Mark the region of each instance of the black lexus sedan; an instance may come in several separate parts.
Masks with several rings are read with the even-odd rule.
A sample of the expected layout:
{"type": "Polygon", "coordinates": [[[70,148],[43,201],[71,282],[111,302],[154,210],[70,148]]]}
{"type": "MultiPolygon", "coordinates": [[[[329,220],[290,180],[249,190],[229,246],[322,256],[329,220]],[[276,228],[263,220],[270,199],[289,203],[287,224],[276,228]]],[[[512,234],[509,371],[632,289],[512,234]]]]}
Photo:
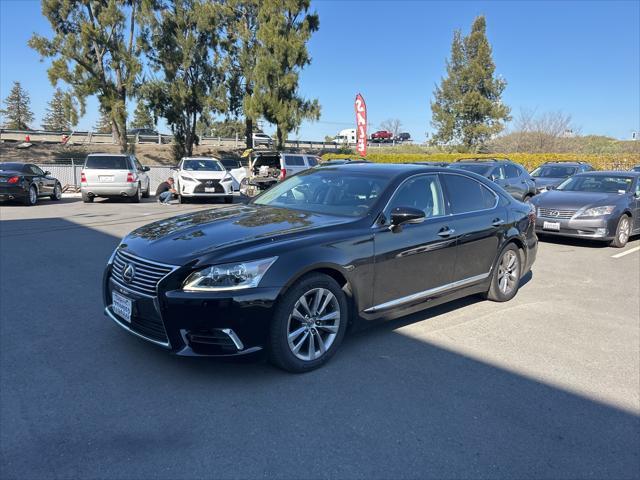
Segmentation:
{"type": "Polygon", "coordinates": [[[531,206],[517,201],[492,182],[472,173],[412,165],[351,164],[310,169],[291,177],[254,198],[250,203],[187,214],[152,223],[133,231],[123,239],[108,262],[103,283],[105,314],[126,331],[180,355],[241,355],[266,349],[273,363],[292,372],[308,371],[325,363],[339,348],[348,326],[366,324],[377,319],[390,319],[468,295],[480,294],[494,301],[508,301],[516,295],[521,277],[530,269],[536,255],[535,215],[531,206]]]}
{"type": "Polygon", "coordinates": [[[611,246],[620,248],[625,246],[630,236],[640,233],[640,172],[604,171],[596,171],[576,175],[568,179],[555,189],[536,196],[531,202],[537,209],[536,231],[542,234],[584,238],[610,242],[611,246]]]}
{"type": "Polygon", "coordinates": [[[48,197],[54,200],[60,200],[62,196],[62,187],[60,183],[56,178],[52,177],[48,171],[44,171],[36,165],[28,163],[8,162],[4,163],[0,163],[0,201],[8,201],[15,200],[23,203],[28,206],[32,206],[36,204],[39,198],[48,197]]]}

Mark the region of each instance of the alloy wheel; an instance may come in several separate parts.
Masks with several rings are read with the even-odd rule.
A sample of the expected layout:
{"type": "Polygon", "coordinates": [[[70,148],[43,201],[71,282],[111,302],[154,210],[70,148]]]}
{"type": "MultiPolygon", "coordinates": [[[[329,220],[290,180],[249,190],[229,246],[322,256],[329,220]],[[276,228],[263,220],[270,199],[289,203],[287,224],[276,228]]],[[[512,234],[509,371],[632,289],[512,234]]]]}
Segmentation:
{"type": "Polygon", "coordinates": [[[619,229],[618,238],[619,243],[623,244],[623,245],[627,242],[629,237],[630,223],[627,217],[623,215],[623,217],[620,221],[620,225],[619,229]]]}
{"type": "Polygon", "coordinates": [[[501,292],[505,295],[509,295],[516,287],[519,280],[519,269],[520,269],[518,256],[516,252],[512,250],[507,250],[503,256],[498,267],[498,286],[501,292]]]}
{"type": "Polygon", "coordinates": [[[56,184],[55,188],[54,189],[54,194],[55,198],[59,200],[61,197],[61,190],[60,185],[56,184]]]}
{"type": "Polygon", "coordinates": [[[329,349],[333,343],[339,331],[341,316],[339,301],[330,290],[323,288],[315,288],[306,292],[297,300],[289,317],[287,327],[288,344],[291,351],[298,359],[305,361],[312,361],[321,358],[329,349]]]}
{"type": "Polygon", "coordinates": [[[29,200],[32,205],[34,205],[37,201],[37,193],[35,187],[31,187],[29,191],[29,200]]]}

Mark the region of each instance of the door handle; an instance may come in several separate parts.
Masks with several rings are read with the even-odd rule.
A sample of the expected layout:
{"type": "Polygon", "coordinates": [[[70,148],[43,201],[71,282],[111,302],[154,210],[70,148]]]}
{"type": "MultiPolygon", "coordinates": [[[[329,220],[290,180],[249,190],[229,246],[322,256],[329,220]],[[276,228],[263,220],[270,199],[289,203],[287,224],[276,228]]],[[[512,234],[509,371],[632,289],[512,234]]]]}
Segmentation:
{"type": "Polygon", "coordinates": [[[503,219],[497,218],[492,221],[492,226],[497,227],[498,227],[504,224],[505,222],[503,219]]]}
{"type": "Polygon", "coordinates": [[[443,227],[438,233],[439,236],[444,237],[448,237],[455,233],[455,230],[448,227],[443,227]]]}

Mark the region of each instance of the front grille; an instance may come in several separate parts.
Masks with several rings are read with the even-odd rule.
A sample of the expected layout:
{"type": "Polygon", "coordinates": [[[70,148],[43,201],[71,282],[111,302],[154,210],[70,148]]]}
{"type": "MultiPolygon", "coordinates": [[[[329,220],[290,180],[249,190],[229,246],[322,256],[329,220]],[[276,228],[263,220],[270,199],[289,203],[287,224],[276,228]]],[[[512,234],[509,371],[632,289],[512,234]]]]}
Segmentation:
{"type": "Polygon", "coordinates": [[[158,318],[147,318],[139,316],[133,316],[131,320],[130,328],[136,332],[148,338],[165,343],[169,341],[162,321],[158,318]]]}
{"type": "MultiPolygon", "coordinates": [[[[205,188],[215,188],[215,193],[219,193],[223,194],[225,193],[224,188],[220,184],[220,180],[216,179],[199,179],[200,184],[194,188],[194,193],[205,193],[205,188]]],[[[209,193],[211,192],[206,192],[209,193]]]]}
{"type": "MultiPolygon", "coordinates": [[[[140,258],[122,250],[118,250],[113,261],[112,276],[114,280],[133,292],[149,296],[156,296],[157,292],[156,289],[158,282],[175,268],[169,265],[161,264],[140,258]],[[133,276],[125,275],[125,271],[130,267],[128,266],[133,266],[133,276]]],[[[127,273],[131,274],[131,269],[127,273]]]]}
{"type": "Polygon", "coordinates": [[[555,219],[571,219],[575,214],[578,210],[566,210],[543,208],[538,208],[538,216],[541,217],[555,219]]]}

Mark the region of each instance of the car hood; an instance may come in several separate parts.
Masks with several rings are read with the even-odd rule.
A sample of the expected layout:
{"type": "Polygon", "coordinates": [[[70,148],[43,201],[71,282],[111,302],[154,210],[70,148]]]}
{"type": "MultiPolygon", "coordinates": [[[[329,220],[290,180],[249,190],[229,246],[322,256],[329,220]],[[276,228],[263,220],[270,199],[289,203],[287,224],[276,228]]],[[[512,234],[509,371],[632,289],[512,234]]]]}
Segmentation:
{"type": "Polygon", "coordinates": [[[558,177],[532,177],[536,186],[536,187],[557,186],[561,184],[566,178],[558,177]]]}
{"type": "Polygon", "coordinates": [[[181,170],[177,173],[197,179],[222,179],[226,175],[227,171],[225,170],[221,171],[201,170],[181,170]]]}
{"type": "Polygon", "coordinates": [[[272,244],[274,241],[302,233],[308,235],[310,231],[351,222],[355,219],[258,205],[238,205],[201,211],[162,220],[138,228],[125,237],[122,242],[124,248],[138,256],[162,263],[182,265],[193,259],[210,254],[221,254],[257,243],[272,244]]]}
{"type": "Polygon", "coordinates": [[[624,201],[627,195],[623,194],[609,193],[585,192],[576,192],[557,190],[551,190],[535,196],[532,200],[533,204],[539,207],[547,208],[576,210],[588,206],[595,206],[614,205],[624,201]]]}

